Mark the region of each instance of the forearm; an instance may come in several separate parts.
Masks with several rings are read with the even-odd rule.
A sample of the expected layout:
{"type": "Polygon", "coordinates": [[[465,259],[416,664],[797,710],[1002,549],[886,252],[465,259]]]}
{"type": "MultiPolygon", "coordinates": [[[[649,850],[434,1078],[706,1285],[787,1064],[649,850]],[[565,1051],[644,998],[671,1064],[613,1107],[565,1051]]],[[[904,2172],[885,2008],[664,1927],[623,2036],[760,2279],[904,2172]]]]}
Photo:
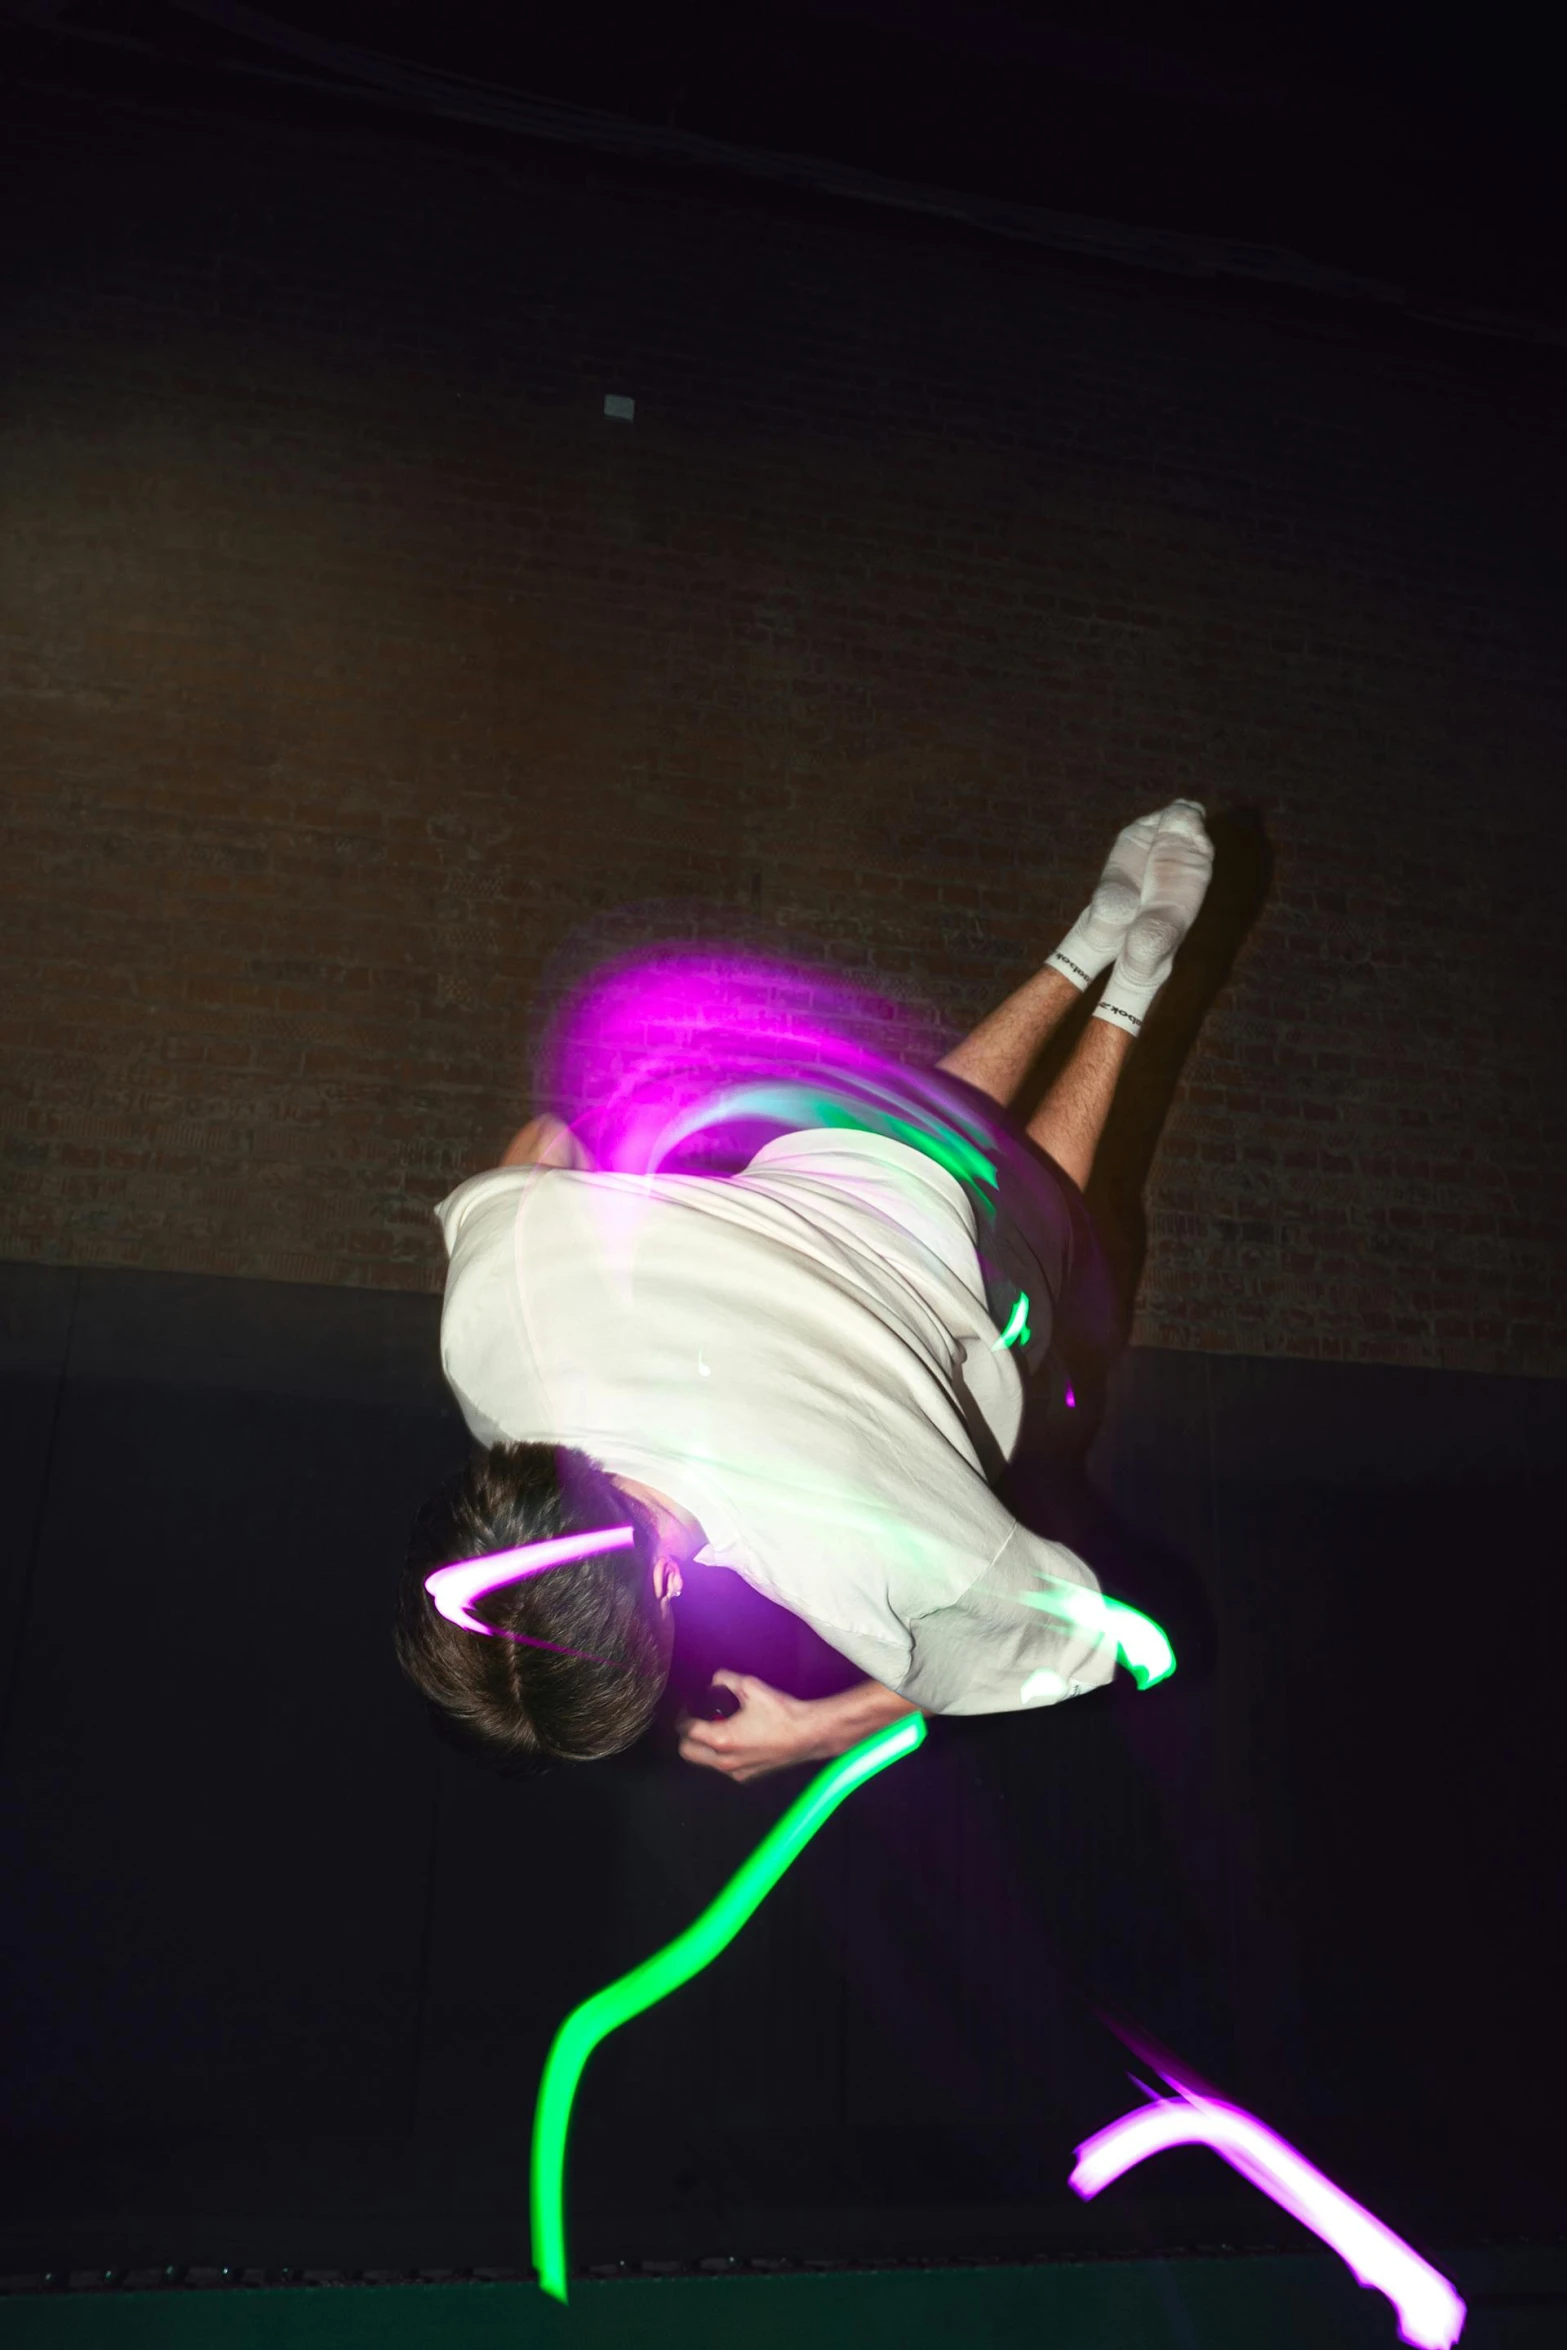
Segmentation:
{"type": "Polygon", "coordinates": [[[719,1720],[681,1717],[679,1752],[684,1760],[722,1772],[739,1784],[796,1764],[831,1760],[921,1708],[870,1678],[845,1692],[818,1700],[800,1700],[754,1677],[724,1668],[714,1673],[715,1684],[732,1690],[741,1700],[738,1712],[719,1720]]]}
{"type": "Polygon", "coordinates": [[[804,1702],[807,1741],[799,1759],[813,1761],[830,1760],[920,1708],[873,1679],[867,1679],[848,1690],[825,1698],[804,1702]]]}
{"type": "Polygon", "coordinates": [[[592,1159],[567,1123],[550,1114],[543,1114],[527,1122],[513,1138],[500,1162],[502,1166],[534,1164],[583,1170],[592,1168],[592,1159]]]}

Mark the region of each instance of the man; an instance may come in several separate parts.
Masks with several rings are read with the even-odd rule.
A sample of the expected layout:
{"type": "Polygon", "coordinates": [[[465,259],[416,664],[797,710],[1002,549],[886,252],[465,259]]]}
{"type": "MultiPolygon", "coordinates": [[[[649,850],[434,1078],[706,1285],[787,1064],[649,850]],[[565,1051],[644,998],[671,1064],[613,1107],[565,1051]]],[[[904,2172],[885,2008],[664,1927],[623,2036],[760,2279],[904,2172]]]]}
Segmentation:
{"type": "Polygon", "coordinates": [[[1038,1053],[1082,992],[1109,971],[1102,999],[1026,1132],[1024,1168],[987,1206],[951,1167],[887,1134],[825,1127],[782,1135],[732,1178],[605,1173],[558,1118],[536,1117],[515,1137],[501,1165],[463,1183],[438,1208],[450,1261],[441,1335],[443,1368],[481,1450],[421,1516],[398,1597],[397,1648],[405,1670],[462,1738],[504,1764],[527,1757],[594,1760],[630,1746],[648,1727],[669,1674],[674,1610],[692,1561],[727,1568],[808,1623],[866,1677],[843,1694],[806,1702],[735,1671],[714,1675],[739,1703],[728,1720],[681,1720],[681,1756],[740,1780],[839,1753],[910,1710],[979,1714],[1058,1702],[1111,1678],[1115,1644],[1080,1597],[1099,1588],[1081,1559],[1016,1523],[993,1489],[1022,1423],[1024,1375],[1041,1361],[1095,1249],[1081,1198],[1124,1060],[1205,894],[1213,857],[1198,805],[1181,800],[1121,832],[1087,909],[1041,969],[920,1082],[989,1109],[997,1137],[1038,1053]],[[485,1633],[446,1620],[424,1588],[435,1567],[565,1536],[623,1528],[621,1547],[509,1582],[475,1604],[485,1633]]]}

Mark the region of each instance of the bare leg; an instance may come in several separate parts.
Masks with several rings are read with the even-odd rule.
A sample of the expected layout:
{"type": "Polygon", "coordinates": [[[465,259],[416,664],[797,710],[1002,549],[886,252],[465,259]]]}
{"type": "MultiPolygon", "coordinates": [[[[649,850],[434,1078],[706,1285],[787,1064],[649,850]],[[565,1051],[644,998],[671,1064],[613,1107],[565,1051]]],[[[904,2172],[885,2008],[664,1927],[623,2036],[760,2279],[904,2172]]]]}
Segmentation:
{"type": "Polygon", "coordinates": [[[1104,1020],[1090,1019],[1068,1060],[1027,1127],[1029,1135],[1080,1187],[1085,1189],[1121,1070],[1134,1040],[1126,1031],[1104,1020]]]}
{"type": "MultiPolygon", "coordinates": [[[[1029,1124],[1028,1133],[1082,1188],[1086,1183],[1132,1037],[1106,1021],[1090,1020],[1067,1062],[1029,1124]]],[[[1047,966],[1024,984],[937,1065],[980,1089],[1003,1106],[1009,1106],[1045,1044],[1081,994],[1069,981],[1047,966]]]]}
{"type": "Polygon", "coordinates": [[[1080,990],[1048,966],[1039,971],[992,1013],[937,1066],[988,1094],[1003,1107],[1009,1107],[1048,1038],[1079,999],[1080,990]]]}

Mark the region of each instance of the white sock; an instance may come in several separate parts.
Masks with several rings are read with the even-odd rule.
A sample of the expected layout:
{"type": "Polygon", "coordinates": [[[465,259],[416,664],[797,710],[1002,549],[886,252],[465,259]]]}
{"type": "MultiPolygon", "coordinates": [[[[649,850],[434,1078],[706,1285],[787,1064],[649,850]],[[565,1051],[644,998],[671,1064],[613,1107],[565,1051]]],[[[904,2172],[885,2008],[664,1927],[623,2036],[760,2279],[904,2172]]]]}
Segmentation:
{"type": "Polygon", "coordinates": [[[1046,960],[1045,968],[1053,969],[1081,991],[1114,962],[1131,923],[1139,911],[1146,861],[1163,816],[1158,812],[1128,825],[1117,837],[1092,898],[1063,941],[1046,960]]]}
{"type": "Polygon", "coordinates": [[[1204,827],[1202,805],[1181,799],[1163,811],[1145,863],[1139,908],[1126,931],[1106,988],[1092,1015],[1137,1036],[1149,1005],[1169,975],[1175,955],[1203,903],[1212,869],[1213,849],[1204,827]]]}

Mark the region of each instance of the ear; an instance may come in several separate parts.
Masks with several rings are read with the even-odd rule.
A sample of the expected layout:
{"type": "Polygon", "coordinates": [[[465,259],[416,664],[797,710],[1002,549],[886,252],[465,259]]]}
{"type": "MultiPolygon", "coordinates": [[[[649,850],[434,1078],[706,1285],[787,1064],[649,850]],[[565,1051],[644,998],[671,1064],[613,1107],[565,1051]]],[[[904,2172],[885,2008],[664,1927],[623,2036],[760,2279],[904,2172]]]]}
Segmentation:
{"type": "Polygon", "coordinates": [[[676,1599],[680,1596],[683,1588],[683,1578],[679,1563],[671,1557],[662,1554],[655,1560],[652,1570],[652,1587],[655,1600],[659,1602],[676,1599]]]}

